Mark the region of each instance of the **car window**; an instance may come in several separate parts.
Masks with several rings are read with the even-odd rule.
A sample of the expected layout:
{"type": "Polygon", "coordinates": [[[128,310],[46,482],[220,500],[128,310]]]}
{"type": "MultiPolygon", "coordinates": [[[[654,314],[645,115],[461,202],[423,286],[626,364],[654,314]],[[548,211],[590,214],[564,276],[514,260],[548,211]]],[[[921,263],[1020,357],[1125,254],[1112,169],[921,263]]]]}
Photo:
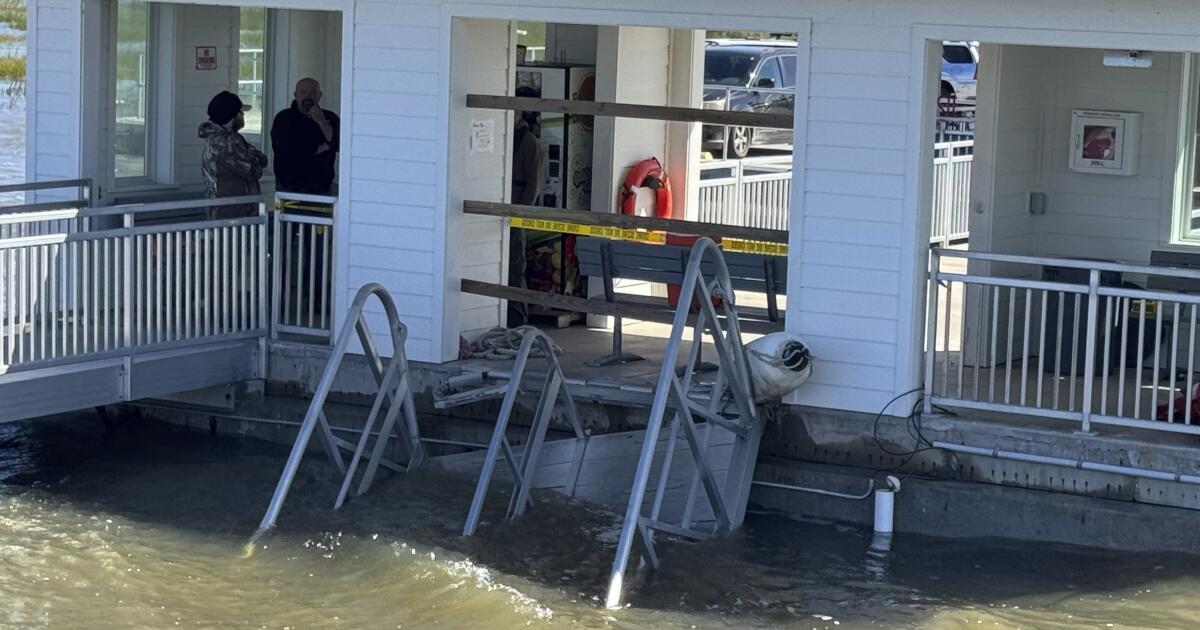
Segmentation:
{"type": "Polygon", "coordinates": [[[944,60],[953,64],[970,64],[975,63],[974,59],[970,51],[966,46],[956,45],[944,45],[942,55],[944,60]]]}
{"type": "Polygon", "coordinates": [[[797,57],[793,55],[786,55],[779,58],[782,65],[783,77],[783,87],[792,88],[795,84],[797,57]]]}
{"type": "Polygon", "coordinates": [[[749,84],[751,74],[760,56],[759,54],[740,51],[723,50],[715,47],[707,50],[705,56],[704,76],[706,85],[720,85],[744,87],[749,84]]]}
{"type": "Polygon", "coordinates": [[[757,87],[762,79],[772,79],[774,87],[778,88],[783,86],[782,75],[777,58],[773,57],[765,60],[759,69],[754,79],[754,86],[757,87]]]}

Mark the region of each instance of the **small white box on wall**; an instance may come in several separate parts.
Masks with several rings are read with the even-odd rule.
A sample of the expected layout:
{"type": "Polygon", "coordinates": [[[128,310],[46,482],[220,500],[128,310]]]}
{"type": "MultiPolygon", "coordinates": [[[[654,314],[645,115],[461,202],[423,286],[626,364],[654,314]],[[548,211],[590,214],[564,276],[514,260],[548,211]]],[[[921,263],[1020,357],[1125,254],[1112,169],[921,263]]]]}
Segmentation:
{"type": "Polygon", "coordinates": [[[1072,110],[1070,158],[1069,167],[1074,172],[1131,176],[1137,173],[1142,114],[1133,112],[1115,112],[1084,110],[1072,110]]]}

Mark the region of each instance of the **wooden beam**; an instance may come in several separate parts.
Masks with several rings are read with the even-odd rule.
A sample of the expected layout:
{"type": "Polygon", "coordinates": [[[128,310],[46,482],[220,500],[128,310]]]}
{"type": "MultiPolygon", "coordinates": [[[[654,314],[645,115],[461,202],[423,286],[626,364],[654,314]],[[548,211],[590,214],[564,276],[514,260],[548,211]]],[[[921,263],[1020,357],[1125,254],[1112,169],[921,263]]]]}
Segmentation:
{"type": "Polygon", "coordinates": [[[475,94],[468,94],[466,100],[467,107],[473,108],[629,118],[666,121],[783,129],[792,129],[795,123],[792,114],[775,114],[690,108],[587,101],[475,94]]]}
{"type": "Polygon", "coordinates": [[[484,296],[549,307],[561,310],[611,316],[619,316],[648,321],[672,323],[674,315],[673,310],[637,304],[619,303],[612,303],[599,299],[592,299],[546,293],[539,291],[490,283],[468,279],[462,279],[461,288],[463,292],[484,296]]]}
{"type": "MultiPolygon", "coordinates": [[[[488,297],[544,306],[566,311],[621,317],[667,324],[674,323],[675,309],[663,301],[661,307],[625,302],[609,302],[602,300],[560,295],[468,279],[462,279],[460,284],[462,292],[488,297]]],[[[738,318],[741,331],[765,334],[778,331],[783,329],[783,323],[738,318]]],[[[694,323],[696,315],[692,314],[688,317],[689,325],[694,323]]]]}
{"type": "Polygon", "coordinates": [[[715,239],[724,237],[786,244],[788,240],[788,231],[755,228],[651,217],[643,217],[599,211],[594,212],[548,208],[543,207],[468,200],[463,202],[463,213],[499,217],[515,217],[550,220],[587,225],[631,229],[662,230],[680,234],[711,237],[715,239]]]}

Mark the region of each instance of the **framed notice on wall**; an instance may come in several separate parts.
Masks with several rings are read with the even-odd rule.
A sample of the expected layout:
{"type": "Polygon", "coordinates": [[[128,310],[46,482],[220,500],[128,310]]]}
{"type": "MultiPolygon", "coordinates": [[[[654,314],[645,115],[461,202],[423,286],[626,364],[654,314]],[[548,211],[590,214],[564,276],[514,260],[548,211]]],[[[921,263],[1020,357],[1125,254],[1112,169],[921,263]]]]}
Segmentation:
{"type": "Polygon", "coordinates": [[[1072,114],[1070,157],[1069,169],[1075,172],[1129,176],[1137,174],[1140,137],[1141,113],[1074,110],[1072,114]]]}
{"type": "Polygon", "coordinates": [[[214,46],[198,46],[196,49],[196,70],[216,70],[218,65],[217,62],[217,48],[214,46]]]}

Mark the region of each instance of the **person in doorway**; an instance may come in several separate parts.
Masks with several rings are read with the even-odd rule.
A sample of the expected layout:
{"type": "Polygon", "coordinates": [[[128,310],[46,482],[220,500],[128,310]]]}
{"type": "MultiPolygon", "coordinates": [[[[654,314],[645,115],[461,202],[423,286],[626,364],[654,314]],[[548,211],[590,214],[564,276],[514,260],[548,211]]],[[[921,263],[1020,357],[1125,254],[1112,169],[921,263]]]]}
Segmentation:
{"type": "MultiPolygon", "coordinates": [[[[245,126],[244,112],[250,109],[249,105],[244,105],[238,96],[228,91],[222,91],[212,98],[207,108],[209,120],[200,125],[198,135],[205,141],[202,156],[202,168],[205,184],[206,198],[257,195],[261,193],[259,181],[268,162],[267,156],[253,146],[238,131],[245,126]]],[[[211,208],[209,212],[210,218],[230,218],[244,216],[255,209],[254,204],[239,206],[226,206],[211,208]]]]}
{"type": "MultiPolygon", "coordinates": [[[[521,205],[536,205],[542,184],[541,161],[541,151],[535,130],[537,126],[537,112],[516,112],[513,138],[511,203],[521,205]]],[[[526,288],[526,230],[510,229],[510,248],[508,282],[509,287],[526,288]]],[[[528,323],[528,305],[510,300],[508,308],[508,324],[510,328],[528,323]]],[[[523,86],[516,90],[516,97],[537,98],[539,93],[529,87],[523,86]]]]}
{"type": "Polygon", "coordinates": [[[271,132],[272,145],[275,158],[274,169],[277,189],[281,191],[321,195],[331,195],[340,137],[340,121],[335,113],[324,109],[319,105],[322,95],[319,83],[313,78],[305,78],[296,83],[292,105],[275,116],[271,132]]]}

